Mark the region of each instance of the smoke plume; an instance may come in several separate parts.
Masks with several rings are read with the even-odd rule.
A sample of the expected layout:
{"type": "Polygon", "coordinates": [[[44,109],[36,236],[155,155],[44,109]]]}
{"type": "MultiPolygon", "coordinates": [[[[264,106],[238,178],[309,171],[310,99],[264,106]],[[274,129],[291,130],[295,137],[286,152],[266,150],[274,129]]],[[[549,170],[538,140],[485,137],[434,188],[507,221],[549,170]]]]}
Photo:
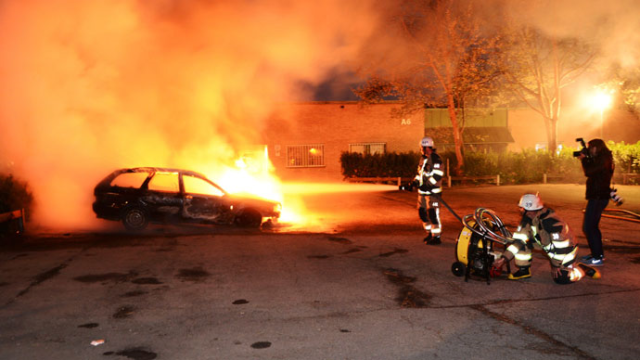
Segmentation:
{"type": "Polygon", "coordinates": [[[640,2],[633,0],[617,0],[604,2],[597,0],[575,0],[555,1],[551,0],[531,1],[522,0],[510,1],[500,0],[508,13],[516,18],[519,22],[536,27],[546,34],[560,37],[577,38],[594,46],[598,51],[600,61],[607,65],[617,65],[627,69],[639,67],[640,51],[640,24],[637,20],[637,15],[640,11],[640,2]]]}
{"type": "Polygon", "coordinates": [[[0,139],[0,171],[12,173],[28,181],[39,205],[34,218],[45,227],[61,229],[87,227],[92,218],[93,186],[115,168],[139,166],[164,166],[188,168],[208,173],[217,167],[230,165],[242,149],[259,144],[261,125],[276,102],[307,97],[299,83],[314,84],[321,82],[326,73],[339,66],[355,52],[362,36],[366,36],[370,23],[367,2],[326,0],[310,3],[292,0],[232,1],[38,0],[0,1],[0,139]]]}

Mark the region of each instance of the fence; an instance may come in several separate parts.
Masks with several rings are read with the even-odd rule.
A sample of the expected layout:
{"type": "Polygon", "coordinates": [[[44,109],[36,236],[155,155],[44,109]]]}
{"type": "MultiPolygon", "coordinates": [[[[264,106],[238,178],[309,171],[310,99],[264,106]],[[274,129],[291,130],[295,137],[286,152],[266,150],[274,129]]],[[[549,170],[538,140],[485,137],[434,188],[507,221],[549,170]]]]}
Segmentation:
{"type": "Polygon", "coordinates": [[[640,174],[636,173],[624,173],[623,175],[622,173],[623,181],[623,185],[626,185],[630,183],[629,180],[633,179],[635,181],[632,183],[637,184],[639,179],[640,179],[640,174]]]}

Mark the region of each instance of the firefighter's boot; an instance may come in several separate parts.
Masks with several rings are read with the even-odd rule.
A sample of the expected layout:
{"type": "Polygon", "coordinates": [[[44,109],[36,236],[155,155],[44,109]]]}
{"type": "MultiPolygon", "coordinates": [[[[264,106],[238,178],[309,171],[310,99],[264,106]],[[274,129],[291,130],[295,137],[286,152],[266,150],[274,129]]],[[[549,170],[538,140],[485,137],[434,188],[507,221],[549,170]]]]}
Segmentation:
{"type": "Polygon", "coordinates": [[[428,245],[437,245],[441,244],[441,241],[440,236],[437,236],[433,237],[429,240],[425,242],[427,246],[428,245]]]}
{"type": "Polygon", "coordinates": [[[509,274],[508,279],[513,280],[517,280],[521,279],[530,278],[531,276],[530,268],[528,267],[520,267],[519,270],[514,273],[509,274]]]}
{"type": "Polygon", "coordinates": [[[424,244],[429,244],[430,241],[432,241],[433,237],[431,233],[429,232],[425,238],[423,240],[424,244]]]}
{"type": "Polygon", "coordinates": [[[593,267],[580,263],[577,265],[584,271],[585,275],[586,275],[594,279],[600,279],[601,275],[600,271],[593,267]]]}

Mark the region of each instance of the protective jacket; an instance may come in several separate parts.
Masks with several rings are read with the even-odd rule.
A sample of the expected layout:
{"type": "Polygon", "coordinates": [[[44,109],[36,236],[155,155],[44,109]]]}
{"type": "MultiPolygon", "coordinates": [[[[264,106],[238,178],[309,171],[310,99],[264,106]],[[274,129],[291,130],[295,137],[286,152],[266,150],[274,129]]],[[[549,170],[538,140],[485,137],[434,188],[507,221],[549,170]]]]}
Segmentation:
{"type": "Polygon", "coordinates": [[[423,155],[419,163],[418,170],[418,175],[415,177],[418,182],[418,193],[422,195],[429,195],[441,193],[442,189],[441,187],[443,175],[444,175],[442,161],[440,157],[437,153],[433,152],[428,156],[423,155]]]}
{"type": "Polygon", "coordinates": [[[508,261],[515,257],[517,266],[522,267],[530,266],[531,260],[531,250],[534,244],[543,249],[550,259],[552,266],[556,268],[566,268],[571,266],[575,261],[578,249],[578,246],[574,236],[568,225],[551,209],[547,208],[543,208],[541,212],[534,218],[532,219],[525,214],[513,237],[516,241],[508,247],[503,255],[508,261]]]}
{"type": "Polygon", "coordinates": [[[612,155],[609,151],[592,157],[586,157],[581,160],[584,173],[587,178],[586,187],[586,199],[609,199],[610,193],[611,180],[614,172],[614,165],[612,155]]]}

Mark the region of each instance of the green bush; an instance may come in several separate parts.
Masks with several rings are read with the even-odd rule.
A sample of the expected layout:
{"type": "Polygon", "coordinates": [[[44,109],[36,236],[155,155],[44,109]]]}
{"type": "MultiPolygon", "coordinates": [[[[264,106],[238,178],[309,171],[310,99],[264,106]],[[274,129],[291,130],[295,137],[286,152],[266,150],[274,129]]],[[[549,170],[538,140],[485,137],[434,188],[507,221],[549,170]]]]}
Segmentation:
{"type": "Polygon", "coordinates": [[[501,177],[501,181],[505,183],[515,184],[538,183],[543,181],[546,173],[548,181],[573,182],[583,178],[580,162],[572,157],[573,150],[561,152],[555,156],[547,151],[525,150],[521,152],[508,152],[499,154],[499,160],[498,173],[501,177]]]}
{"type": "Polygon", "coordinates": [[[625,144],[624,142],[616,143],[610,141],[606,144],[612,152],[616,166],[616,174],[629,173],[640,173],[640,141],[635,144],[625,144]]]}
{"type": "MultiPolygon", "coordinates": [[[[16,210],[24,209],[27,215],[30,213],[33,203],[33,196],[29,190],[27,183],[19,180],[10,175],[0,175],[0,214],[16,210]]],[[[10,225],[7,221],[3,223],[0,223],[0,234],[8,232],[10,225]]]]}
{"type": "MultiPolygon", "coordinates": [[[[547,151],[526,150],[519,152],[504,152],[500,153],[488,152],[466,152],[464,156],[465,162],[463,170],[465,176],[473,176],[500,175],[502,183],[511,184],[520,184],[542,182],[546,173],[548,181],[569,183],[585,181],[580,161],[573,157],[573,153],[577,148],[566,147],[554,155],[547,151]]],[[[415,152],[366,155],[346,152],[341,155],[342,169],[344,177],[414,177],[421,154],[415,152]]],[[[640,173],[640,140],[637,144],[614,143],[609,141],[608,146],[612,151],[616,167],[616,181],[620,181],[622,173],[640,173]]],[[[454,152],[446,152],[440,155],[444,163],[449,165],[449,169],[454,169],[457,163],[454,152]]]]}
{"type": "Polygon", "coordinates": [[[417,166],[420,158],[420,154],[415,152],[401,153],[369,154],[365,154],[344,152],[341,155],[342,174],[344,178],[355,177],[411,177],[415,176],[417,166]]]}

